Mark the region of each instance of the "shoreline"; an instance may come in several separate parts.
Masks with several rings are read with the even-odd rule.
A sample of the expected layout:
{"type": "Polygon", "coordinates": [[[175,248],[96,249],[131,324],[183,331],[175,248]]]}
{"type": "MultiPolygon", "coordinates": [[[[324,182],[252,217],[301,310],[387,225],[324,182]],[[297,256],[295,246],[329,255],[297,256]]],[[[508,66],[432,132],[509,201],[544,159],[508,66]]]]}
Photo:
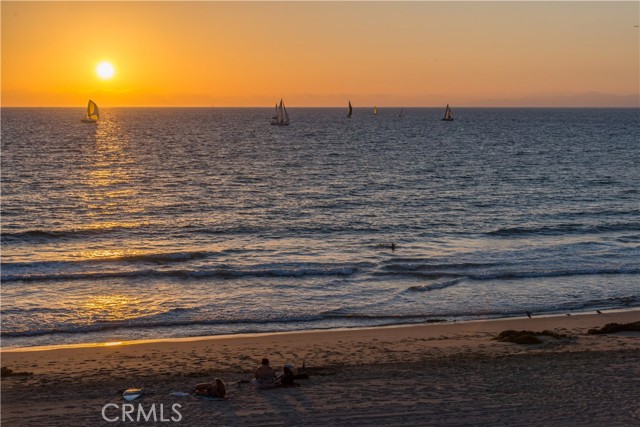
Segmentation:
{"type": "MultiPolygon", "coordinates": [[[[309,334],[354,331],[363,331],[383,329],[405,328],[468,324],[488,322],[505,322],[529,319],[525,316],[516,316],[485,319],[479,319],[410,323],[373,326],[332,328],[320,329],[309,329],[286,331],[256,332],[214,335],[145,339],[62,344],[43,345],[24,347],[0,347],[0,355],[6,353],[45,351],[68,349],[101,347],[134,345],[160,343],[192,342],[241,338],[249,338],[271,336],[281,336],[301,334],[309,334]]],[[[611,309],[602,312],[606,315],[630,312],[637,312],[640,319],[640,307],[627,308],[611,309]]],[[[551,313],[534,315],[534,319],[553,318],[563,318],[567,314],[551,313]]],[[[570,317],[588,316],[593,315],[593,310],[582,312],[572,312],[570,317]]]]}
{"type": "MultiPolygon", "coordinates": [[[[71,361],[90,354],[100,357],[119,355],[118,359],[126,359],[133,354],[137,357],[150,352],[159,353],[177,352],[192,355],[204,350],[224,349],[235,358],[252,361],[251,367],[258,366],[260,359],[274,352],[282,356],[273,360],[276,365],[291,363],[295,366],[301,366],[304,360],[311,361],[314,365],[335,363],[338,358],[341,365],[365,363],[369,364],[384,363],[385,357],[376,357],[374,351],[362,352],[357,361],[352,360],[355,353],[345,353],[349,349],[363,347],[391,354],[396,346],[405,347],[411,342],[411,347],[404,350],[403,362],[424,356],[424,350],[453,353],[463,350],[483,351],[493,354],[499,349],[509,348],[510,352],[556,350],[563,348],[573,350],[600,350],[600,335],[586,335],[588,329],[603,326],[608,323],[625,323],[640,321],[640,310],[626,310],[614,313],[550,316],[515,318],[447,323],[439,323],[366,328],[347,328],[340,330],[295,331],[279,333],[245,334],[191,338],[124,342],[120,343],[99,343],[95,345],[78,345],[11,349],[1,350],[2,366],[37,372],[38,364],[29,363],[32,359],[53,361],[67,358],[71,361]],[[538,331],[549,330],[567,333],[576,340],[559,346],[543,346],[521,347],[490,340],[501,332],[509,329],[538,331]],[[331,353],[341,357],[325,357],[331,353]],[[416,350],[426,344],[422,352],[416,350]],[[239,352],[246,353],[240,357],[239,352]]],[[[239,365],[218,361],[216,369],[224,373],[224,365],[233,365],[233,370],[237,372],[239,365]]],[[[217,358],[215,351],[208,360],[215,363],[217,358]]]]}
{"type": "MultiPolygon", "coordinates": [[[[611,312],[447,323],[308,332],[298,332],[176,341],[158,341],[121,345],[63,348],[34,351],[2,351],[2,367],[24,375],[2,376],[1,421],[9,425],[40,425],[55,426],[114,425],[101,417],[105,407],[116,408],[125,404],[121,393],[128,388],[144,386],[146,395],[132,403],[146,409],[179,406],[182,426],[208,425],[213,417],[218,425],[232,426],[281,425],[325,426],[330,425],[457,425],[540,425],[541,419],[553,420],[553,426],[601,425],[635,425],[640,419],[640,405],[635,399],[640,390],[639,375],[640,332],[592,335],[586,331],[612,323],[640,322],[640,309],[611,312]],[[270,390],[253,390],[246,384],[263,357],[268,357],[276,370],[289,363],[299,370],[303,365],[311,378],[298,380],[300,387],[270,390]],[[492,339],[506,329],[557,332],[562,338],[543,337],[542,344],[522,345],[492,339]],[[189,395],[194,384],[211,381],[218,376],[228,384],[230,400],[210,401],[189,395]],[[176,397],[172,392],[185,392],[186,396],[176,397]]],[[[113,420],[119,413],[109,408],[113,420]]]]}

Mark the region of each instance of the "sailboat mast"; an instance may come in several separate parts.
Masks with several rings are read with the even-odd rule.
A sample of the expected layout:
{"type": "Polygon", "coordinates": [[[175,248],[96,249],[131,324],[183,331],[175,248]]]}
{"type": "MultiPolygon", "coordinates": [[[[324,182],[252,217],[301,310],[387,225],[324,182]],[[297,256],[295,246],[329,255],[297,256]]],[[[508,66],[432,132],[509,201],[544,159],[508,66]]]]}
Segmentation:
{"type": "Polygon", "coordinates": [[[283,123],[289,123],[289,119],[288,114],[286,108],[286,107],[282,101],[281,99],[281,104],[283,112],[283,123]]]}

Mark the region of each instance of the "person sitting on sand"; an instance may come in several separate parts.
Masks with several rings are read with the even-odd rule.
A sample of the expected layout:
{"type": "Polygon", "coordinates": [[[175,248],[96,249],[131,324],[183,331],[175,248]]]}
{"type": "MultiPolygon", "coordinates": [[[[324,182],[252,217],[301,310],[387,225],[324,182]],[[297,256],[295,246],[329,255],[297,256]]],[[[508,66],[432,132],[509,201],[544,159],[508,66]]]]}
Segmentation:
{"type": "Polygon", "coordinates": [[[255,372],[255,377],[256,383],[261,384],[271,384],[275,383],[275,371],[270,367],[268,358],[263,358],[261,365],[255,372]]]}
{"type": "Polygon", "coordinates": [[[292,366],[287,364],[283,368],[283,372],[278,378],[278,383],[280,387],[294,387],[298,385],[294,381],[294,374],[292,370],[292,366]]]}
{"type": "Polygon", "coordinates": [[[227,389],[225,384],[222,379],[216,377],[213,383],[200,383],[195,386],[193,393],[197,395],[213,397],[221,398],[225,398],[227,394],[227,389]]]}

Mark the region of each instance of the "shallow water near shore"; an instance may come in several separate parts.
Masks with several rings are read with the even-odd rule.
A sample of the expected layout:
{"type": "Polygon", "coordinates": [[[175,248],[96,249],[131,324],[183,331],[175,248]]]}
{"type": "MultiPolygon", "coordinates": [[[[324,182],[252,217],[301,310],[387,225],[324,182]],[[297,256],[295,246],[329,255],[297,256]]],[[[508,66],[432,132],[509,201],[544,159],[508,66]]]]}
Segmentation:
{"type": "Polygon", "coordinates": [[[98,125],[80,124],[81,109],[2,109],[2,342],[7,347],[350,327],[519,316],[526,310],[541,314],[640,306],[640,146],[640,112],[636,109],[457,109],[454,123],[440,122],[441,109],[404,109],[403,118],[390,108],[375,116],[359,108],[349,120],[342,109],[290,109],[290,127],[269,126],[270,109],[105,109],[98,125]]]}

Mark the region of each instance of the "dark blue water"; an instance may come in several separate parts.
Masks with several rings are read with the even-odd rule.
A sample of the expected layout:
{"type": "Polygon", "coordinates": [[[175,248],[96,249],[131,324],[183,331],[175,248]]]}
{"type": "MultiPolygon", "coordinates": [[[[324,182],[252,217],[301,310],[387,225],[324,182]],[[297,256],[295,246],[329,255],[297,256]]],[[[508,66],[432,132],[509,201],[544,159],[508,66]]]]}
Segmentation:
{"type": "Polygon", "coordinates": [[[104,109],[98,125],[80,123],[82,109],[2,109],[2,346],[12,346],[375,325],[522,315],[525,310],[548,313],[640,306],[640,109],[454,109],[455,122],[441,122],[442,109],[403,109],[381,109],[378,116],[359,108],[349,120],[344,109],[290,109],[291,126],[270,126],[271,109],[215,109],[104,109]]]}

